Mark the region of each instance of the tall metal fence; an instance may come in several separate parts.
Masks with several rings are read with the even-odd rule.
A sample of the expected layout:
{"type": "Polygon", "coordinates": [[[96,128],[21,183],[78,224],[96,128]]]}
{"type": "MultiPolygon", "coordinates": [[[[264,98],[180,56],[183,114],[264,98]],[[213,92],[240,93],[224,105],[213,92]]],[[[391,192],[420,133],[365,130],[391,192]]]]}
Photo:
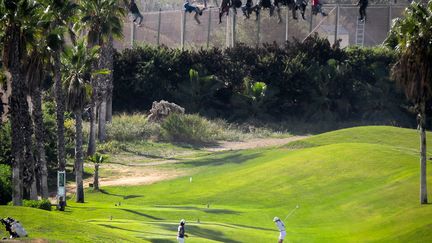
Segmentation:
{"type": "MultiPolygon", "coordinates": [[[[282,22],[278,23],[276,11],[270,18],[268,10],[262,10],[257,21],[254,14],[249,19],[245,19],[239,8],[236,15],[230,10],[229,16],[223,16],[221,25],[219,23],[218,8],[212,7],[206,10],[199,17],[200,25],[194,19],[194,14],[190,14],[180,10],[149,12],[143,13],[144,18],[141,28],[133,24],[130,17],[125,20],[124,31],[124,38],[116,42],[115,47],[120,50],[137,45],[164,45],[169,47],[186,49],[214,47],[229,47],[241,43],[253,46],[260,45],[264,43],[274,43],[282,44],[287,40],[295,38],[301,41],[316,31],[320,36],[328,38],[331,44],[337,39],[342,39],[341,46],[356,45],[359,34],[359,6],[343,4],[338,5],[330,4],[322,6],[328,16],[312,15],[310,6],[306,9],[305,20],[303,20],[298,10],[298,20],[293,20],[291,11],[284,6],[281,10],[282,22]]],[[[391,26],[392,20],[401,16],[407,4],[392,4],[370,5],[367,9],[367,16],[364,24],[363,43],[366,47],[380,44],[384,41],[391,26]]]]}

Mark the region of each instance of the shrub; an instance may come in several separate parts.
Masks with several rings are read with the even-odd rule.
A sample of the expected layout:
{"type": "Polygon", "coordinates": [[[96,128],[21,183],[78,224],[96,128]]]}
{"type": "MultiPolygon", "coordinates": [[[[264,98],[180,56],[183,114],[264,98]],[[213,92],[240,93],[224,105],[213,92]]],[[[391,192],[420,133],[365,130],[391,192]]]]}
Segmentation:
{"type": "Polygon", "coordinates": [[[12,158],[11,155],[11,131],[10,122],[7,122],[0,126],[0,164],[6,164],[11,165],[12,158]]]}
{"type": "Polygon", "coordinates": [[[180,114],[176,114],[174,113],[169,116],[164,121],[161,125],[163,138],[173,142],[178,142],[194,144],[205,143],[212,143],[216,141],[218,137],[218,133],[221,131],[220,127],[206,119],[198,115],[180,114]]]}
{"type": "Polygon", "coordinates": [[[28,207],[36,208],[45,210],[50,211],[51,211],[51,202],[47,199],[44,199],[40,200],[23,200],[23,206],[28,207]]]}
{"type": "Polygon", "coordinates": [[[147,116],[143,114],[137,113],[132,115],[123,114],[117,115],[113,117],[113,122],[107,125],[107,137],[109,140],[122,141],[138,141],[150,139],[155,139],[159,138],[160,133],[160,129],[158,124],[154,123],[147,123],[147,116]]]}
{"type": "Polygon", "coordinates": [[[11,176],[12,174],[10,166],[2,164],[0,164],[0,205],[4,205],[8,203],[8,202],[12,200],[12,195],[11,176]]]}

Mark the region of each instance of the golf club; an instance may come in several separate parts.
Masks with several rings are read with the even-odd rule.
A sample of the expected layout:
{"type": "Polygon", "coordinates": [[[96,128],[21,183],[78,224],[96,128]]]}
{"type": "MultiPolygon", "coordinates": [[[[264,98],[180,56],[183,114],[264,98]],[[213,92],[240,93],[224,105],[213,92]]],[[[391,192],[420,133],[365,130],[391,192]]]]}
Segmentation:
{"type": "Polygon", "coordinates": [[[285,218],[284,221],[292,214],[293,214],[295,210],[299,208],[299,205],[295,205],[297,206],[292,210],[291,211],[285,218]]]}

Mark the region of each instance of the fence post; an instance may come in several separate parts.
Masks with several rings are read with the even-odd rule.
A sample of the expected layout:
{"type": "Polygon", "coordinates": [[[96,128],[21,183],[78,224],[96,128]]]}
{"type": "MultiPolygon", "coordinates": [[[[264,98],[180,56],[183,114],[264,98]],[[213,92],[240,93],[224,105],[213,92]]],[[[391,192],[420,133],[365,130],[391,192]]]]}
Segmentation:
{"type": "Polygon", "coordinates": [[[232,22],[231,29],[232,27],[231,32],[231,47],[235,47],[236,37],[236,11],[233,11],[232,14],[232,22]]]}
{"type": "Polygon", "coordinates": [[[309,33],[311,33],[313,29],[313,19],[312,8],[309,9],[311,9],[310,14],[310,20],[309,33]]]}
{"type": "Polygon", "coordinates": [[[132,20],[131,23],[131,48],[133,48],[135,43],[135,29],[136,31],[135,27],[135,24],[132,20]]]}
{"type": "Polygon", "coordinates": [[[388,11],[388,31],[390,31],[392,26],[392,4],[389,0],[388,11]]]}
{"type": "Polygon", "coordinates": [[[184,48],[185,41],[186,23],[186,11],[182,11],[181,20],[181,49],[183,52],[184,48]]]}
{"type": "Polygon", "coordinates": [[[161,22],[161,8],[159,9],[158,22],[158,27],[157,40],[157,44],[159,47],[160,43],[160,38],[161,22]]]}
{"type": "Polygon", "coordinates": [[[256,22],[257,22],[256,40],[256,47],[259,47],[260,41],[260,24],[261,14],[262,13],[258,14],[258,17],[256,22]]]}
{"type": "Polygon", "coordinates": [[[210,8],[208,11],[209,18],[208,16],[208,24],[207,37],[207,41],[206,45],[208,49],[209,47],[210,42],[211,26],[211,17],[212,13],[210,8]]]}
{"type": "MultiPolygon", "coordinates": [[[[227,17],[226,20],[226,47],[229,48],[230,46],[230,30],[229,25],[230,27],[229,23],[230,18],[227,17]]],[[[229,8],[228,12],[228,16],[230,14],[231,10],[231,8],[229,8]]]]}
{"type": "Polygon", "coordinates": [[[286,18],[285,22],[286,20],[285,27],[285,39],[286,43],[288,41],[289,31],[289,9],[287,6],[286,11],[286,18]]]}
{"type": "Polygon", "coordinates": [[[338,34],[339,18],[340,10],[339,3],[336,7],[335,25],[335,31],[334,40],[334,44],[336,44],[338,40],[338,34]]]}

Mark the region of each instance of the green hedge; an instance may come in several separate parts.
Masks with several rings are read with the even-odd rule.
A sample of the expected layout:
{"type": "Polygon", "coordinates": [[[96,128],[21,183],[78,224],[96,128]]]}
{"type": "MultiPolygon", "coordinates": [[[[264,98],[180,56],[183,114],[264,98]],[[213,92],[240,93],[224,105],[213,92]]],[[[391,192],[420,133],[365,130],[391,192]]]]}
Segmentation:
{"type": "Polygon", "coordinates": [[[415,120],[403,108],[406,104],[404,95],[396,89],[395,83],[389,78],[390,67],[395,60],[395,53],[381,47],[368,48],[352,47],[343,50],[335,46],[331,46],[327,39],[312,36],[303,42],[297,41],[288,42],[283,46],[268,44],[255,48],[239,44],[235,47],[222,50],[216,48],[184,51],[162,47],[153,47],[147,46],[124,50],[121,54],[117,54],[114,67],[114,108],[118,111],[144,111],[149,110],[153,101],[162,99],[174,102],[186,108],[186,113],[198,113],[207,117],[220,117],[230,121],[247,119],[274,120],[296,119],[308,122],[325,121],[336,122],[343,121],[369,121],[375,124],[409,125],[415,120]],[[265,83],[266,89],[262,99],[256,99],[247,90],[257,82],[265,83]],[[189,78],[191,68],[196,70],[201,78],[198,80],[189,78]]]}

